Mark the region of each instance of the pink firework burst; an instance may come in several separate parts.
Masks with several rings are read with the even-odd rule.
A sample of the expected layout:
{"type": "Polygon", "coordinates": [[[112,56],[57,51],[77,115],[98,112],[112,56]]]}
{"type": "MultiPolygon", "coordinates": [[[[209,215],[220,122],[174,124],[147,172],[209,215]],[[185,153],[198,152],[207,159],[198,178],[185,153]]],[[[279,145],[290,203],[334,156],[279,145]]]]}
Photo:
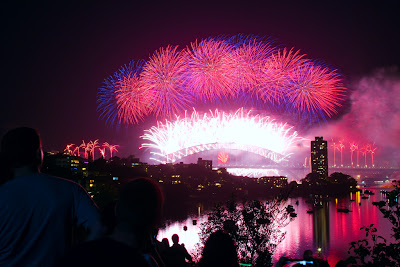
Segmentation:
{"type": "Polygon", "coordinates": [[[247,89],[253,91],[266,89],[262,83],[264,75],[263,71],[269,57],[276,50],[270,44],[253,39],[243,43],[237,50],[237,56],[240,63],[240,74],[239,78],[241,79],[240,84],[241,89],[247,89]]]}
{"type": "Polygon", "coordinates": [[[147,95],[153,111],[157,117],[162,114],[170,117],[188,106],[192,101],[192,97],[190,93],[184,85],[185,76],[184,76],[187,69],[185,57],[188,55],[184,51],[177,51],[177,47],[167,46],[169,47],[158,49],[144,66],[141,78],[147,95]]]}
{"type": "Polygon", "coordinates": [[[149,97],[144,88],[143,83],[137,73],[131,73],[122,79],[118,81],[117,87],[119,88],[116,92],[116,98],[118,110],[118,119],[119,123],[136,123],[143,119],[143,117],[149,113],[149,97]]]}
{"type": "Polygon", "coordinates": [[[288,85],[287,77],[290,72],[293,72],[294,68],[304,61],[304,55],[300,54],[300,51],[293,51],[293,49],[289,50],[285,48],[271,54],[271,56],[266,60],[262,70],[263,76],[262,74],[259,80],[262,85],[257,91],[257,95],[264,101],[274,102],[281,98],[288,85]]]}
{"type": "Polygon", "coordinates": [[[343,100],[345,88],[341,80],[335,70],[330,70],[321,66],[315,65],[310,62],[303,62],[302,64],[298,64],[289,72],[287,81],[289,85],[284,93],[285,97],[290,105],[293,105],[293,108],[302,112],[308,112],[312,114],[325,114],[329,117],[338,112],[336,108],[341,106],[340,101],[343,100]]]}
{"type": "Polygon", "coordinates": [[[234,96],[238,89],[239,72],[238,61],[232,45],[225,41],[221,40],[208,39],[197,43],[197,41],[191,44],[191,50],[187,50],[188,58],[188,62],[187,64],[189,73],[187,81],[188,81],[188,86],[193,92],[197,96],[201,99],[214,100],[223,96],[225,97],[234,96]]]}

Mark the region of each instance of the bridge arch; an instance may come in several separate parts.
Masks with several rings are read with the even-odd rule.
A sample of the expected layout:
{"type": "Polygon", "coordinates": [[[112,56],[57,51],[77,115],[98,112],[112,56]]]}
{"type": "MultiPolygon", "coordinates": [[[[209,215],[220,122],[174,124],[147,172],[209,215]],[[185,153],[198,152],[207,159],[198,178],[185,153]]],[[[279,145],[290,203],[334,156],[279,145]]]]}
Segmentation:
{"type": "Polygon", "coordinates": [[[281,162],[286,161],[291,154],[283,154],[264,148],[256,146],[244,144],[240,144],[232,142],[227,143],[217,143],[201,144],[194,146],[181,149],[171,153],[155,152],[151,153],[157,157],[155,158],[151,158],[162,163],[173,163],[186,157],[199,153],[206,151],[227,149],[230,150],[237,150],[252,153],[260,156],[271,161],[276,164],[280,164],[281,162]]]}

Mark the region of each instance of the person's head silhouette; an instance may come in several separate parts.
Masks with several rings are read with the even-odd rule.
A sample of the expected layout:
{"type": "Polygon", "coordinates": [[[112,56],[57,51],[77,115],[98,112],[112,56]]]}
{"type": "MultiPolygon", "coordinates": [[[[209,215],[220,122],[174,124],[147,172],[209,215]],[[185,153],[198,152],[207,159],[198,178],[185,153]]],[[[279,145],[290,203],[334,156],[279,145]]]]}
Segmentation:
{"type": "Polygon", "coordinates": [[[36,172],[40,170],[43,158],[41,139],[39,134],[35,129],[27,127],[20,127],[11,130],[4,135],[1,142],[1,151],[0,153],[3,172],[4,172],[8,179],[14,177],[36,172]]]}
{"type": "Polygon", "coordinates": [[[129,232],[134,234],[139,243],[150,237],[160,220],[163,202],[163,195],[159,186],[153,181],[147,178],[137,178],[124,186],[120,193],[116,206],[116,227],[121,232],[129,232]]]}
{"type": "Polygon", "coordinates": [[[169,248],[170,247],[169,242],[170,241],[166,238],[163,238],[162,241],[161,241],[165,248],[169,248]]]}
{"type": "Polygon", "coordinates": [[[172,238],[173,244],[179,244],[179,236],[177,234],[173,234],[171,240],[172,238]]]}
{"type": "Polygon", "coordinates": [[[239,266],[238,262],[237,249],[235,243],[230,235],[220,229],[210,235],[205,244],[199,266],[203,267],[210,266],[239,266]]]}

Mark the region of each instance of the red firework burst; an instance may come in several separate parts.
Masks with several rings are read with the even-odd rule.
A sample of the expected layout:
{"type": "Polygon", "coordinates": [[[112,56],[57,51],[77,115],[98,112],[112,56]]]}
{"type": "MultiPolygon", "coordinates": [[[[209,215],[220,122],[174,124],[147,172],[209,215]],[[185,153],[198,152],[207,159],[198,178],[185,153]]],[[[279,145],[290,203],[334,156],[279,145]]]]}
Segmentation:
{"type": "Polygon", "coordinates": [[[145,90],[139,76],[135,73],[131,73],[127,75],[122,79],[118,81],[118,90],[116,90],[115,95],[117,103],[118,111],[118,119],[119,123],[136,123],[143,119],[144,116],[148,114],[149,110],[149,102],[148,95],[145,90]]]}
{"type": "Polygon", "coordinates": [[[237,50],[237,56],[240,63],[240,74],[239,76],[241,80],[239,87],[243,90],[247,89],[253,91],[261,90],[264,88],[264,84],[262,82],[264,75],[263,71],[268,59],[275,50],[270,44],[253,39],[249,41],[242,44],[237,50]]]}
{"type": "Polygon", "coordinates": [[[141,80],[144,86],[145,90],[151,104],[152,110],[157,116],[162,114],[170,117],[188,106],[192,101],[192,97],[189,91],[184,86],[184,75],[187,69],[185,57],[188,54],[183,51],[177,51],[178,46],[174,47],[169,46],[166,48],[162,48],[155,52],[148,62],[144,65],[142,74],[141,75],[141,80]]]}
{"type": "Polygon", "coordinates": [[[195,95],[196,95],[202,99],[212,100],[224,96],[232,96],[236,94],[239,74],[238,61],[232,45],[224,41],[209,39],[208,40],[204,40],[199,43],[195,42],[191,44],[191,50],[187,50],[188,54],[188,68],[189,72],[188,79],[188,85],[195,95]]]}
{"type": "Polygon", "coordinates": [[[345,89],[336,71],[316,65],[312,64],[312,62],[304,62],[295,66],[289,74],[287,78],[289,85],[285,93],[286,98],[288,102],[301,112],[307,111],[313,114],[319,114],[323,113],[330,117],[337,112],[336,108],[341,106],[340,102],[343,98],[345,89]]]}
{"type": "Polygon", "coordinates": [[[277,100],[282,97],[284,92],[288,86],[287,80],[286,78],[288,74],[292,72],[294,68],[304,61],[303,57],[306,56],[301,54],[300,55],[300,51],[293,51],[293,49],[289,50],[285,48],[274,53],[267,59],[264,65],[262,70],[263,74],[258,81],[263,85],[257,88],[256,94],[263,100],[273,102],[277,100]]]}

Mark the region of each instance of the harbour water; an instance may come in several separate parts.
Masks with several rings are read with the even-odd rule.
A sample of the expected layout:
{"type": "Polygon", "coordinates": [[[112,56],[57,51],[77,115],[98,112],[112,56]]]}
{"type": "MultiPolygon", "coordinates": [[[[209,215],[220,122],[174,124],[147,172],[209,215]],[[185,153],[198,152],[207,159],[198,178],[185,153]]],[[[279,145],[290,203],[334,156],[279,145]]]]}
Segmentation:
{"type": "MultiPolygon", "coordinates": [[[[304,250],[310,249],[317,253],[319,247],[322,255],[327,258],[330,266],[334,266],[339,259],[344,259],[348,257],[347,251],[350,247],[350,242],[359,240],[365,238],[365,232],[360,230],[361,227],[373,224],[378,230],[378,234],[390,240],[391,228],[392,227],[389,221],[385,219],[377,207],[373,206],[371,202],[385,200],[385,196],[380,193],[380,188],[368,188],[376,194],[370,195],[368,199],[362,199],[359,192],[340,199],[333,199],[328,202],[324,202],[321,208],[314,209],[313,213],[307,213],[307,211],[312,209],[310,204],[303,198],[295,198],[289,199],[287,204],[293,205],[298,216],[285,228],[286,236],[283,242],[278,245],[274,255],[274,260],[277,261],[284,253],[291,258],[302,258],[304,250]],[[349,208],[349,213],[337,212],[337,208],[349,208]]],[[[180,242],[184,243],[189,253],[195,256],[199,254],[197,247],[199,240],[199,225],[203,222],[207,220],[210,210],[203,210],[200,202],[192,214],[188,214],[186,219],[182,221],[168,222],[164,228],[160,229],[157,239],[168,238],[171,244],[171,236],[176,233],[180,236],[180,242]],[[193,224],[193,220],[196,220],[196,225],[193,224]]]]}

